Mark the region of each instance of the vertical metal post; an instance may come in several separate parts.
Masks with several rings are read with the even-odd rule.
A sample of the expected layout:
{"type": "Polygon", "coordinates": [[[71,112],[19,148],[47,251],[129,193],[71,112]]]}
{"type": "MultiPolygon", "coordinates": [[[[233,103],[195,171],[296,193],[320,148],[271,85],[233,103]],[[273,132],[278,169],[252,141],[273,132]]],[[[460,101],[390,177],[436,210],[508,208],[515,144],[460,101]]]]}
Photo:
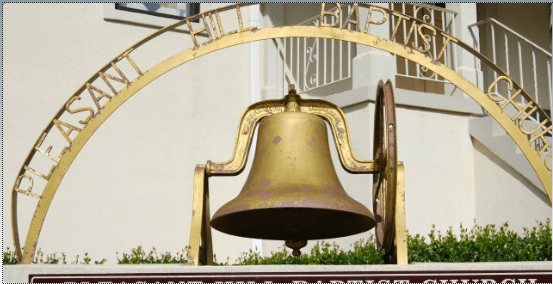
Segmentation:
{"type": "Polygon", "coordinates": [[[333,55],[329,58],[331,58],[331,82],[334,82],[334,66],[335,58],[334,60],[335,44],[335,40],[333,39],[331,39],[331,55],[333,55]]]}
{"type": "Polygon", "coordinates": [[[547,85],[549,89],[549,115],[551,118],[551,112],[553,109],[553,97],[552,90],[553,86],[551,86],[551,58],[550,56],[547,60],[547,85]]]}
{"type": "Polygon", "coordinates": [[[193,206],[188,255],[188,265],[199,265],[200,263],[206,265],[213,265],[213,257],[211,233],[209,205],[208,183],[205,169],[205,165],[197,165],[194,172],[193,195],[193,206]]]}
{"type": "MultiPolygon", "coordinates": [[[[453,43],[451,43],[451,45],[450,49],[452,53],[451,52],[452,64],[452,69],[456,71],[457,71],[457,57],[456,59],[457,53],[456,49],[453,45],[453,43]]],[[[456,31],[455,22],[455,18],[456,14],[454,14],[452,15],[451,24],[452,22],[451,27],[450,34],[453,36],[455,36],[455,29],[456,31]]],[[[478,70],[475,70],[475,74],[478,74],[478,70]]],[[[476,75],[477,77],[479,76],[477,75],[476,75]]]]}
{"type": "Polygon", "coordinates": [[[395,226],[395,230],[396,256],[397,264],[408,264],[408,258],[407,235],[406,221],[405,206],[405,170],[403,162],[398,162],[397,169],[397,176],[396,199],[395,226]]]}
{"type": "MultiPolygon", "coordinates": [[[[407,45],[410,43],[406,42],[407,32],[407,21],[402,19],[399,20],[402,21],[403,31],[403,35],[404,35],[403,39],[404,43],[405,46],[409,46],[407,45]]],[[[405,66],[405,75],[409,75],[409,63],[408,59],[404,58],[405,66]]],[[[407,4],[403,3],[402,4],[402,13],[405,14],[406,10],[405,5],[407,4]]]]}
{"type": "MultiPolygon", "coordinates": [[[[506,71],[508,74],[510,69],[509,62],[509,56],[508,41],[508,36],[507,32],[504,32],[505,48],[505,53],[506,67],[506,71]]],[[[510,94],[509,95],[510,97],[510,94]]]]}
{"type": "MultiPolygon", "coordinates": [[[[300,79],[303,79],[302,86],[301,90],[306,91],[307,89],[307,52],[305,52],[303,54],[303,73],[300,79]]],[[[303,49],[306,51],[307,51],[307,39],[305,36],[303,39],[303,49]]]]}
{"type": "MultiPolygon", "coordinates": [[[[446,29],[446,21],[448,20],[444,11],[441,11],[442,26],[442,30],[446,32],[450,32],[447,30],[446,29]]],[[[449,63],[449,58],[448,60],[449,53],[446,48],[444,51],[443,57],[444,59],[444,65],[446,66],[450,66],[449,63]]],[[[444,37],[442,40],[443,45],[444,44],[445,44],[446,39],[444,37]]]]}
{"type": "MultiPolygon", "coordinates": [[[[495,64],[497,64],[496,48],[495,39],[495,29],[493,23],[490,23],[491,32],[492,46],[492,62],[495,64]]],[[[498,91],[498,88],[497,83],[494,87],[494,91],[497,95],[498,91]]],[[[495,78],[497,77],[497,73],[494,69],[493,74],[494,74],[493,78],[495,78]]]]}
{"type": "MultiPolygon", "coordinates": [[[[418,51],[419,50],[418,39],[418,31],[417,33],[418,28],[416,26],[413,32],[414,32],[414,39],[415,47],[418,51]]],[[[421,77],[420,67],[422,67],[417,63],[415,63],[416,69],[416,74],[415,76],[419,78],[421,77]]],[[[412,5],[413,11],[413,15],[416,19],[417,11],[416,6],[414,5],[412,5]]]]}
{"type": "Polygon", "coordinates": [[[315,40],[316,42],[316,80],[317,86],[321,85],[320,78],[320,61],[321,57],[320,48],[319,48],[321,40],[325,40],[323,39],[316,38],[315,40]]]}
{"type": "Polygon", "coordinates": [[[294,76],[296,79],[296,85],[298,88],[298,92],[301,92],[302,90],[301,85],[299,85],[300,81],[300,42],[300,38],[294,38],[293,40],[297,41],[296,42],[296,59],[295,63],[296,75],[294,76]]]}
{"type": "MultiPolygon", "coordinates": [[[[535,52],[535,48],[533,46],[532,49],[532,56],[533,62],[532,60],[533,66],[534,85],[534,94],[535,98],[534,99],[537,105],[538,104],[539,106],[539,96],[538,89],[537,70],[537,65],[535,52]]],[[[539,120],[539,112],[538,114],[538,122],[539,120]]]]}
{"type": "Polygon", "coordinates": [[[519,79],[521,88],[524,88],[523,68],[522,54],[520,38],[517,42],[518,49],[518,53],[519,69],[519,79]]]}

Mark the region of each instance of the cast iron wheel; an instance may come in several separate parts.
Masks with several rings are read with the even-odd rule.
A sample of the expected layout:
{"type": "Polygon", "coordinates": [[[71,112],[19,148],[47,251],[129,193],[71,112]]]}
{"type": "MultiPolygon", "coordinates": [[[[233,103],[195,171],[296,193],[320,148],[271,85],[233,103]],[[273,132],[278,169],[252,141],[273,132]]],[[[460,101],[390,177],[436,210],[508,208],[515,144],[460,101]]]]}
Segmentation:
{"type": "Polygon", "coordinates": [[[395,213],[397,177],[397,151],[396,142],[397,140],[395,118],[395,104],[392,84],[389,79],[384,85],[382,81],[379,82],[377,92],[375,110],[375,126],[373,152],[373,159],[378,170],[373,176],[373,211],[377,222],[375,230],[377,246],[379,250],[385,250],[385,254],[384,259],[386,263],[393,263],[395,252],[395,213]]]}

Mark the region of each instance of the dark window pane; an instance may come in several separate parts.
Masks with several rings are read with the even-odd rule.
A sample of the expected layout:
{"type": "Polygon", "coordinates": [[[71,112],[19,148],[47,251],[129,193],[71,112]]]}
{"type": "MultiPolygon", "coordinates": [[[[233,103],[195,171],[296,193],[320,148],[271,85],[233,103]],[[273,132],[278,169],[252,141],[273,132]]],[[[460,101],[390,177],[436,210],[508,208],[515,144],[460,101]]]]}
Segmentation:
{"type": "Polygon", "coordinates": [[[187,17],[192,16],[199,13],[200,9],[200,3],[115,3],[115,8],[119,10],[146,14],[154,16],[170,18],[175,19],[183,19],[187,17]]]}

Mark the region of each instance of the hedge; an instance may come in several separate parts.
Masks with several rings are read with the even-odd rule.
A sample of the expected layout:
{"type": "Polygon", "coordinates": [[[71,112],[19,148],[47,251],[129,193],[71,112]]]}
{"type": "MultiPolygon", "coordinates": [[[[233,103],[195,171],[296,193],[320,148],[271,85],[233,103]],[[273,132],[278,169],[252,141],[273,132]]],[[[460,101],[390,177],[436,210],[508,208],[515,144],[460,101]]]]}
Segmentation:
{"type": "MultiPolygon", "coordinates": [[[[480,226],[475,223],[470,230],[461,224],[459,237],[455,236],[451,227],[444,235],[434,228],[427,236],[413,235],[408,234],[408,246],[409,262],[493,262],[516,261],[552,261],[552,232],[549,218],[545,223],[540,222],[532,229],[524,229],[522,236],[510,230],[507,222],[498,228],[494,225],[480,226]]],[[[243,253],[234,263],[234,265],[302,264],[312,265],[317,264],[339,264],[343,265],[352,264],[383,264],[382,257],[384,253],[377,250],[373,235],[367,240],[361,240],[354,243],[348,251],[343,251],[338,245],[322,241],[317,241],[309,253],[305,252],[300,257],[295,257],[284,247],[266,257],[252,251],[243,253]]],[[[117,253],[118,264],[178,263],[186,263],[188,254],[187,247],[177,254],[165,253],[158,254],[154,246],[148,253],[140,245],[129,253],[123,253],[121,259],[117,253]]],[[[57,257],[56,253],[47,255],[45,260],[44,255],[39,249],[35,257],[34,263],[54,264],[59,263],[66,264],[66,254],[57,257]]],[[[8,248],[3,253],[3,264],[16,264],[15,252],[8,248]]],[[[71,264],[103,264],[107,260],[92,261],[86,252],[83,258],[79,263],[79,255],[71,264]]],[[[230,265],[228,260],[224,262],[218,262],[215,255],[215,265],[230,265]]]]}

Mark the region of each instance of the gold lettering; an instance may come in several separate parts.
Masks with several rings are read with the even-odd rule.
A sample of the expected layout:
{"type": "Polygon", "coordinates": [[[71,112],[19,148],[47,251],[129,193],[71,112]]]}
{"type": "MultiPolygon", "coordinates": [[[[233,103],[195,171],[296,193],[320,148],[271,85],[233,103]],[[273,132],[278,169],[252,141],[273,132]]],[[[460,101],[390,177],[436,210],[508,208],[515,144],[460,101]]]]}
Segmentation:
{"type": "Polygon", "coordinates": [[[205,30],[207,34],[210,41],[214,40],[213,39],[208,23],[205,17],[205,14],[201,14],[203,23],[204,23],[205,30]]]}
{"type": "Polygon", "coordinates": [[[337,9],[335,12],[331,12],[325,11],[325,7],[326,3],[321,3],[321,10],[319,27],[336,27],[339,25],[340,21],[341,4],[339,3],[335,3],[337,9]],[[324,21],[324,17],[325,15],[334,16],[336,20],[331,24],[326,24],[324,21]]]}
{"type": "Polygon", "coordinates": [[[224,31],[220,17],[220,16],[217,10],[215,10],[215,13],[218,25],[219,31],[222,37],[232,34],[237,33],[237,30],[234,30],[227,33],[224,33],[224,31]]]}
{"type": "Polygon", "coordinates": [[[21,175],[16,179],[13,190],[19,193],[20,193],[39,199],[42,197],[36,194],[32,193],[33,183],[33,179],[29,176],[25,174],[21,175]],[[25,190],[19,188],[21,181],[24,177],[25,178],[28,180],[29,180],[29,185],[27,189],[25,190]]]}
{"type": "Polygon", "coordinates": [[[26,165],[24,167],[25,170],[29,171],[38,176],[48,181],[51,176],[51,175],[54,170],[56,166],[57,165],[52,166],[48,175],[45,175],[32,168],[31,168],[26,165]]]}
{"type": "MultiPolygon", "coordinates": [[[[517,97],[522,93],[522,89],[520,89],[514,94],[499,107],[503,110],[510,104],[519,111],[515,116],[511,118],[513,122],[528,109],[534,102],[530,101],[522,108],[513,100],[517,97]]],[[[535,133],[537,130],[527,133],[527,131],[522,128],[522,122],[528,119],[531,114],[537,111],[538,107],[534,106],[530,112],[526,113],[521,120],[519,124],[519,129],[524,133],[528,135],[535,133]]],[[[506,80],[509,84],[508,90],[511,91],[512,89],[511,80],[505,76],[501,76],[493,82],[490,86],[488,90],[488,96],[491,96],[490,91],[493,86],[501,79],[506,80]]],[[[501,99],[491,99],[497,102],[503,100],[502,96],[501,99]]],[[[542,122],[541,126],[538,126],[538,128],[543,126],[545,124],[542,122]]]]}
{"type": "Polygon", "coordinates": [[[186,21],[189,28],[189,31],[192,38],[192,40],[194,44],[194,49],[196,49],[200,47],[200,46],[197,41],[195,35],[202,32],[206,30],[206,28],[201,28],[195,31],[192,28],[192,26],[189,19],[186,20],[186,21]]]}
{"type": "Polygon", "coordinates": [[[99,102],[102,98],[107,97],[109,101],[110,99],[111,101],[112,97],[96,87],[88,83],[85,84],[87,85],[85,85],[89,92],[91,96],[91,97],[98,109],[99,111],[101,108],[99,102]],[[94,90],[95,91],[100,94],[99,98],[94,95],[94,90]]]}
{"type": "Polygon", "coordinates": [[[407,46],[414,31],[416,25],[416,21],[413,21],[411,25],[410,29],[404,42],[404,45],[407,46]]]}
{"type": "MultiPolygon", "coordinates": [[[[423,34],[422,29],[425,28],[431,30],[433,34],[431,35],[435,36],[436,34],[436,30],[431,26],[425,24],[421,24],[418,28],[418,33],[422,40],[424,44],[425,48],[421,50],[420,49],[418,50],[422,53],[425,53],[429,51],[431,47],[429,42],[425,35],[423,34]]],[[[413,42],[413,47],[417,48],[414,43],[413,42]]]]}
{"type": "Polygon", "coordinates": [[[458,40],[443,32],[440,34],[446,38],[446,42],[445,42],[436,59],[436,60],[440,60],[448,44],[452,41],[456,43],[458,43],[458,40]]]}
{"type": "MultiPolygon", "coordinates": [[[[217,26],[213,18],[213,16],[210,11],[208,14],[208,17],[210,20],[212,28],[214,34],[214,38],[217,39],[221,38],[218,33],[216,28],[217,26]]],[[[205,19],[204,17],[204,21],[205,23],[205,19]]],[[[202,16],[203,18],[203,15],[202,16]]],[[[220,27],[219,28],[220,30],[220,27]]]]}
{"type": "Polygon", "coordinates": [[[552,144],[547,140],[545,136],[547,133],[548,132],[552,130],[552,126],[550,124],[550,126],[540,133],[531,138],[529,141],[531,143],[538,139],[538,138],[541,139],[544,144],[544,145],[539,153],[540,156],[544,153],[547,148],[552,146],[552,144]]]}
{"type": "MultiPolygon", "coordinates": [[[[409,19],[409,18],[401,14],[396,12],[392,12],[392,15],[397,17],[400,19],[398,19],[390,37],[390,40],[394,40],[400,25],[401,24],[403,20],[405,20],[409,19]]],[[[414,25],[415,22],[412,23],[411,29],[409,33],[409,37],[408,37],[409,39],[412,31],[413,31],[414,25]]]]}
{"type": "Polygon", "coordinates": [[[122,72],[119,68],[114,62],[109,62],[112,66],[121,77],[122,78],[118,78],[112,75],[103,72],[99,72],[99,75],[104,81],[112,91],[114,95],[117,95],[118,93],[108,79],[109,79],[122,83],[126,84],[127,86],[131,85],[129,81],[122,72]]]}
{"type": "Polygon", "coordinates": [[[367,19],[365,27],[364,33],[368,33],[369,25],[369,24],[373,23],[372,24],[380,25],[386,22],[388,16],[386,12],[386,11],[381,8],[373,6],[370,6],[368,13],[367,19]],[[377,11],[381,13],[383,18],[381,20],[377,21],[373,20],[372,16],[372,12],[375,11],[377,11]]]}
{"type": "Polygon", "coordinates": [[[250,27],[245,29],[243,26],[242,18],[241,14],[240,7],[239,5],[236,5],[236,9],[239,23],[240,30],[241,32],[255,30],[253,29],[257,29],[257,27],[250,27]]]}
{"type": "Polygon", "coordinates": [[[80,112],[89,111],[90,113],[86,119],[84,120],[80,120],[79,123],[84,124],[86,125],[90,119],[91,119],[94,114],[94,113],[93,109],[89,107],[81,108],[74,110],[70,109],[70,106],[74,101],[82,99],[78,96],[73,96],[66,104],[65,108],[68,113],[73,114],[80,112]]]}
{"type": "Polygon", "coordinates": [[[531,106],[533,102],[531,101],[529,101],[522,109],[515,103],[516,104],[511,104],[519,111],[515,116],[511,118],[512,120],[513,121],[514,121],[531,106]]]}
{"type": "MultiPolygon", "coordinates": [[[[511,91],[512,91],[512,82],[508,77],[504,76],[500,76],[491,84],[489,85],[488,89],[487,94],[490,99],[495,102],[499,102],[503,100],[504,98],[500,96],[501,97],[496,97],[492,96],[491,92],[492,88],[494,88],[500,80],[502,80],[507,81],[508,85],[508,90],[511,91]]],[[[514,96],[510,98],[513,99],[514,96]]],[[[518,93],[514,95],[518,95],[518,93]]],[[[517,104],[512,104],[515,105],[517,104]]]]}
{"type": "Polygon", "coordinates": [[[128,49],[124,54],[119,57],[118,58],[119,62],[120,60],[121,62],[122,58],[126,58],[129,62],[131,65],[140,76],[144,75],[143,74],[139,68],[137,66],[134,61],[130,58],[129,54],[132,50],[133,49],[128,49]]]}
{"type": "MultiPolygon", "coordinates": [[[[514,101],[514,100],[517,96],[521,94],[522,90],[519,90],[514,94],[504,103],[500,106],[502,110],[510,103],[515,107],[519,107],[518,106],[514,101]]],[[[501,100],[503,99],[502,97],[501,100]]]]}
{"type": "Polygon", "coordinates": [[[59,130],[69,144],[73,143],[72,142],[69,136],[73,130],[80,132],[81,130],[81,129],[67,123],[60,121],[56,119],[53,119],[53,122],[59,130]],[[68,128],[69,130],[67,132],[61,127],[64,126],[68,128]]]}
{"type": "Polygon", "coordinates": [[[40,148],[45,139],[47,135],[47,133],[43,133],[34,149],[38,151],[44,155],[48,158],[57,163],[59,163],[59,161],[61,157],[65,151],[66,148],[63,149],[61,154],[57,157],[54,157],[51,153],[52,147],[54,146],[50,145],[46,150],[44,150],[40,148]]]}
{"type": "Polygon", "coordinates": [[[526,131],[523,127],[523,122],[527,120],[530,116],[533,113],[538,110],[538,108],[536,105],[532,110],[524,115],[519,123],[519,128],[523,134],[530,135],[536,132],[548,122],[549,121],[545,120],[539,125],[534,129],[530,131],[526,131]]]}
{"type": "Polygon", "coordinates": [[[358,4],[354,3],[352,6],[351,10],[342,27],[342,29],[346,29],[347,24],[350,23],[355,25],[356,27],[356,31],[360,33],[359,20],[358,4]],[[350,20],[352,17],[355,12],[355,20],[350,20]]]}

